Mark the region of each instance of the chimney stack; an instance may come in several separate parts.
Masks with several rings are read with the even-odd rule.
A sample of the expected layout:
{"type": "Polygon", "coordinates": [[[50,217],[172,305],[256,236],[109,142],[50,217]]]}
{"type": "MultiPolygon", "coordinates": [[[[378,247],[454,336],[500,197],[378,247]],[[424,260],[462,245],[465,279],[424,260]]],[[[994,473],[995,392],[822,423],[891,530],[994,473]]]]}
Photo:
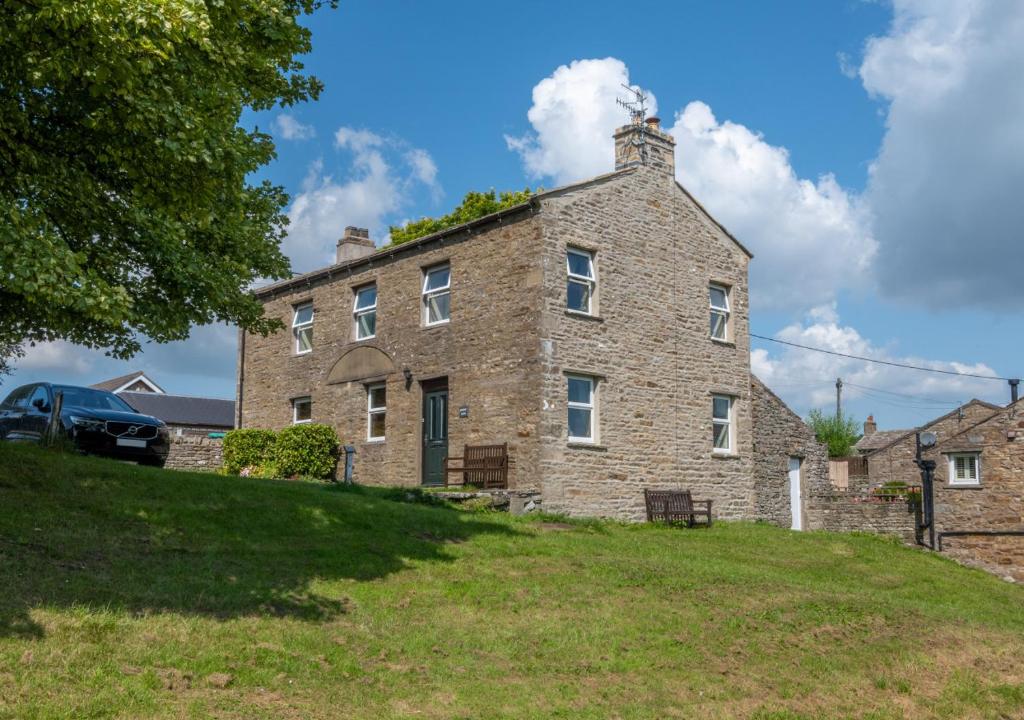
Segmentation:
{"type": "Polygon", "coordinates": [[[1011,395],[1011,404],[1016,403],[1018,399],[1018,388],[1020,381],[1019,379],[1010,379],[1008,382],[1010,387],[1011,395]]]}
{"type": "Polygon", "coordinates": [[[877,430],[877,425],[874,420],[873,415],[869,415],[863,425],[863,434],[865,437],[874,434],[877,430]]]}
{"type": "Polygon", "coordinates": [[[337,242],[336,259],[337,264],[349,262],[372,254],[376,249],[374,242],[370,239],[368,229],[349,226],[345,228],[343,237],[337,242]]]}
{"type": "Polygon", "coordinates": [[[669,176],[674,176],[675,169],[674,156],[675,139],[660,129],[660,119],[656,117],[648,117],[641,123],[633,123],[620,127],[614,132],[615,148],[615,169],[620,170],[631,167],[644,166],[654,169],[669,176]]]}

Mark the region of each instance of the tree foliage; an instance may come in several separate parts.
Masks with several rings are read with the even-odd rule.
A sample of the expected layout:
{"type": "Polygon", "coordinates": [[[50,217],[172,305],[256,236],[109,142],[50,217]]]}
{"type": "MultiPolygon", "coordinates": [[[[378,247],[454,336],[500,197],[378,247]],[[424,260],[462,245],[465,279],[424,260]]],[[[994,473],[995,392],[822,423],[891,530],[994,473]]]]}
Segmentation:
{"type": "Polygon", "coordinates": [[[139,333],[159,342],[187,338],[190,326],[224,320],[264,334],[276,327],[246,290],[257,277],[286,277],[290,266],[278,247],[284,232],[286,195],[280,187],[247,179],[276,155],[269,135],[237,125],[244,109],[262,110],[318,97],[322,85],[303,71],[295,56],[310,51],[310,32],[296,21],[332,0],[10,0],[0,5],[0,344],[64,339],[126,357],[140,350],[139,333]]]}
{"type": "Polygon", "coordinates": [[[815,432],[818,441],[828,446],[829,457],[845,457],[851,454],[855,443],[860,439],[861,435],[858,430],[858,425],[852,416],[828,414],[816,409],[809,412],[808,423],[815,432]]]}
{"type": "Polygon", "coordinates": [[[412,221],[401,227],[390,226],[391,245],[398,245],[448,228],[457,226],[528,201],[536,193],[528,187],[521,191],[506,191],[499,194],[493,189],[486,192],[471,191],[467,193],[461,204],[449,213],[438,218],[424,217],[416,221],[412,221]]]}

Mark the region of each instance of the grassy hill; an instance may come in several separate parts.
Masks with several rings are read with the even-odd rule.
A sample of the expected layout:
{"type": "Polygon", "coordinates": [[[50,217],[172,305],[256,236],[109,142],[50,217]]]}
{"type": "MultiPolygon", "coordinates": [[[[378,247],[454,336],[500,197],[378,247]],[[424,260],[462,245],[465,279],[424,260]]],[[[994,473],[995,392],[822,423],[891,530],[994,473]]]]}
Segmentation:
{"type": "Polygon", "coordinates": [[[752,523],[721,523],[708,532],[600,523],[560,524],[397,501],[403,493],[175,473],[0,444],[0,718],[510,718],[1003,718],[1024,716],[1024,588],[873,536],[791,532],[752,523]]]}

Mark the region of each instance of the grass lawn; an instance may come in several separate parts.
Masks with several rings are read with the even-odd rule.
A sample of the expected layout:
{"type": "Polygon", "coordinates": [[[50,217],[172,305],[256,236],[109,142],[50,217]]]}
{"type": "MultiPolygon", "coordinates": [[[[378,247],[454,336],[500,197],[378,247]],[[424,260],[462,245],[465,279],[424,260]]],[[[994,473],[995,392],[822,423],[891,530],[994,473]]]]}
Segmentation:
{"type": "Polygon", "coordinates": [[[791,532],[753,523],[721,523],[706,531],[599,523],[561,524],[398,501],[404,493],[177,473],[0,444],[0,718],[834,718],[1024,718],[1024,588],[873,536],[791,532]]]}

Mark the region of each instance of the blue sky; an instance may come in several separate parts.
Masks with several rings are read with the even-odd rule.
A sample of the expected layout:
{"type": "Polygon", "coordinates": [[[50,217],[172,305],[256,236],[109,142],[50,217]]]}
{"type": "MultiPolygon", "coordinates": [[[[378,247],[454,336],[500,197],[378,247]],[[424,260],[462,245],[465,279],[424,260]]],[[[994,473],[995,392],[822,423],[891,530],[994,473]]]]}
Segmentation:
{"type": "MultiPolygon", "coordinates": [[[[677,177],[752,250],[752,331],[834,350],[941,368],[1004,376],[1023,375],[1019,283],[1013,281],[1024,257],[1012,233],[1024,223],[1024,211],[1012,195],[1024,180],[1024,134],[1017,121],[1024,110],[1024,92],[1015,81],[1024,65],[1024,6],[997,2],[939,4],[902,0],[896,3],[841,1],[833,2],[739,3],[669,3],[659,7],[606,2],[520,2],[512,6],[473,2],[349,2],[309,19],[314,47],[306,66],[327,85],[318,102],[242,118],[276,135],[279,158],[262,173],[292,193],[292,234],[285,246],[297,271],[321,265],[346,224],[367,226],[381,242],[389,224],[450,210],[468,189],[549,187],[611,168],[609,132],[626,118],[613,100],[623,79],[652,92],[664,127],[677,138],[677,177]]],[[[753,368],[799,412],[831,405],[837,374],[849,380],[847,409],[859,419],[872,412],[882,428],[914,425],[974,396],[1005,403],[1006,384],[881,368],[756,341],[753,368]]],[[[62,344],[33,348],[8,385],[41,378],[84,383],[143,368],[172,392],[230,397],[234,390],[234,333],[228,328],[205,328],[187,343],[151,348],[126,364],[62,344]]]]}

